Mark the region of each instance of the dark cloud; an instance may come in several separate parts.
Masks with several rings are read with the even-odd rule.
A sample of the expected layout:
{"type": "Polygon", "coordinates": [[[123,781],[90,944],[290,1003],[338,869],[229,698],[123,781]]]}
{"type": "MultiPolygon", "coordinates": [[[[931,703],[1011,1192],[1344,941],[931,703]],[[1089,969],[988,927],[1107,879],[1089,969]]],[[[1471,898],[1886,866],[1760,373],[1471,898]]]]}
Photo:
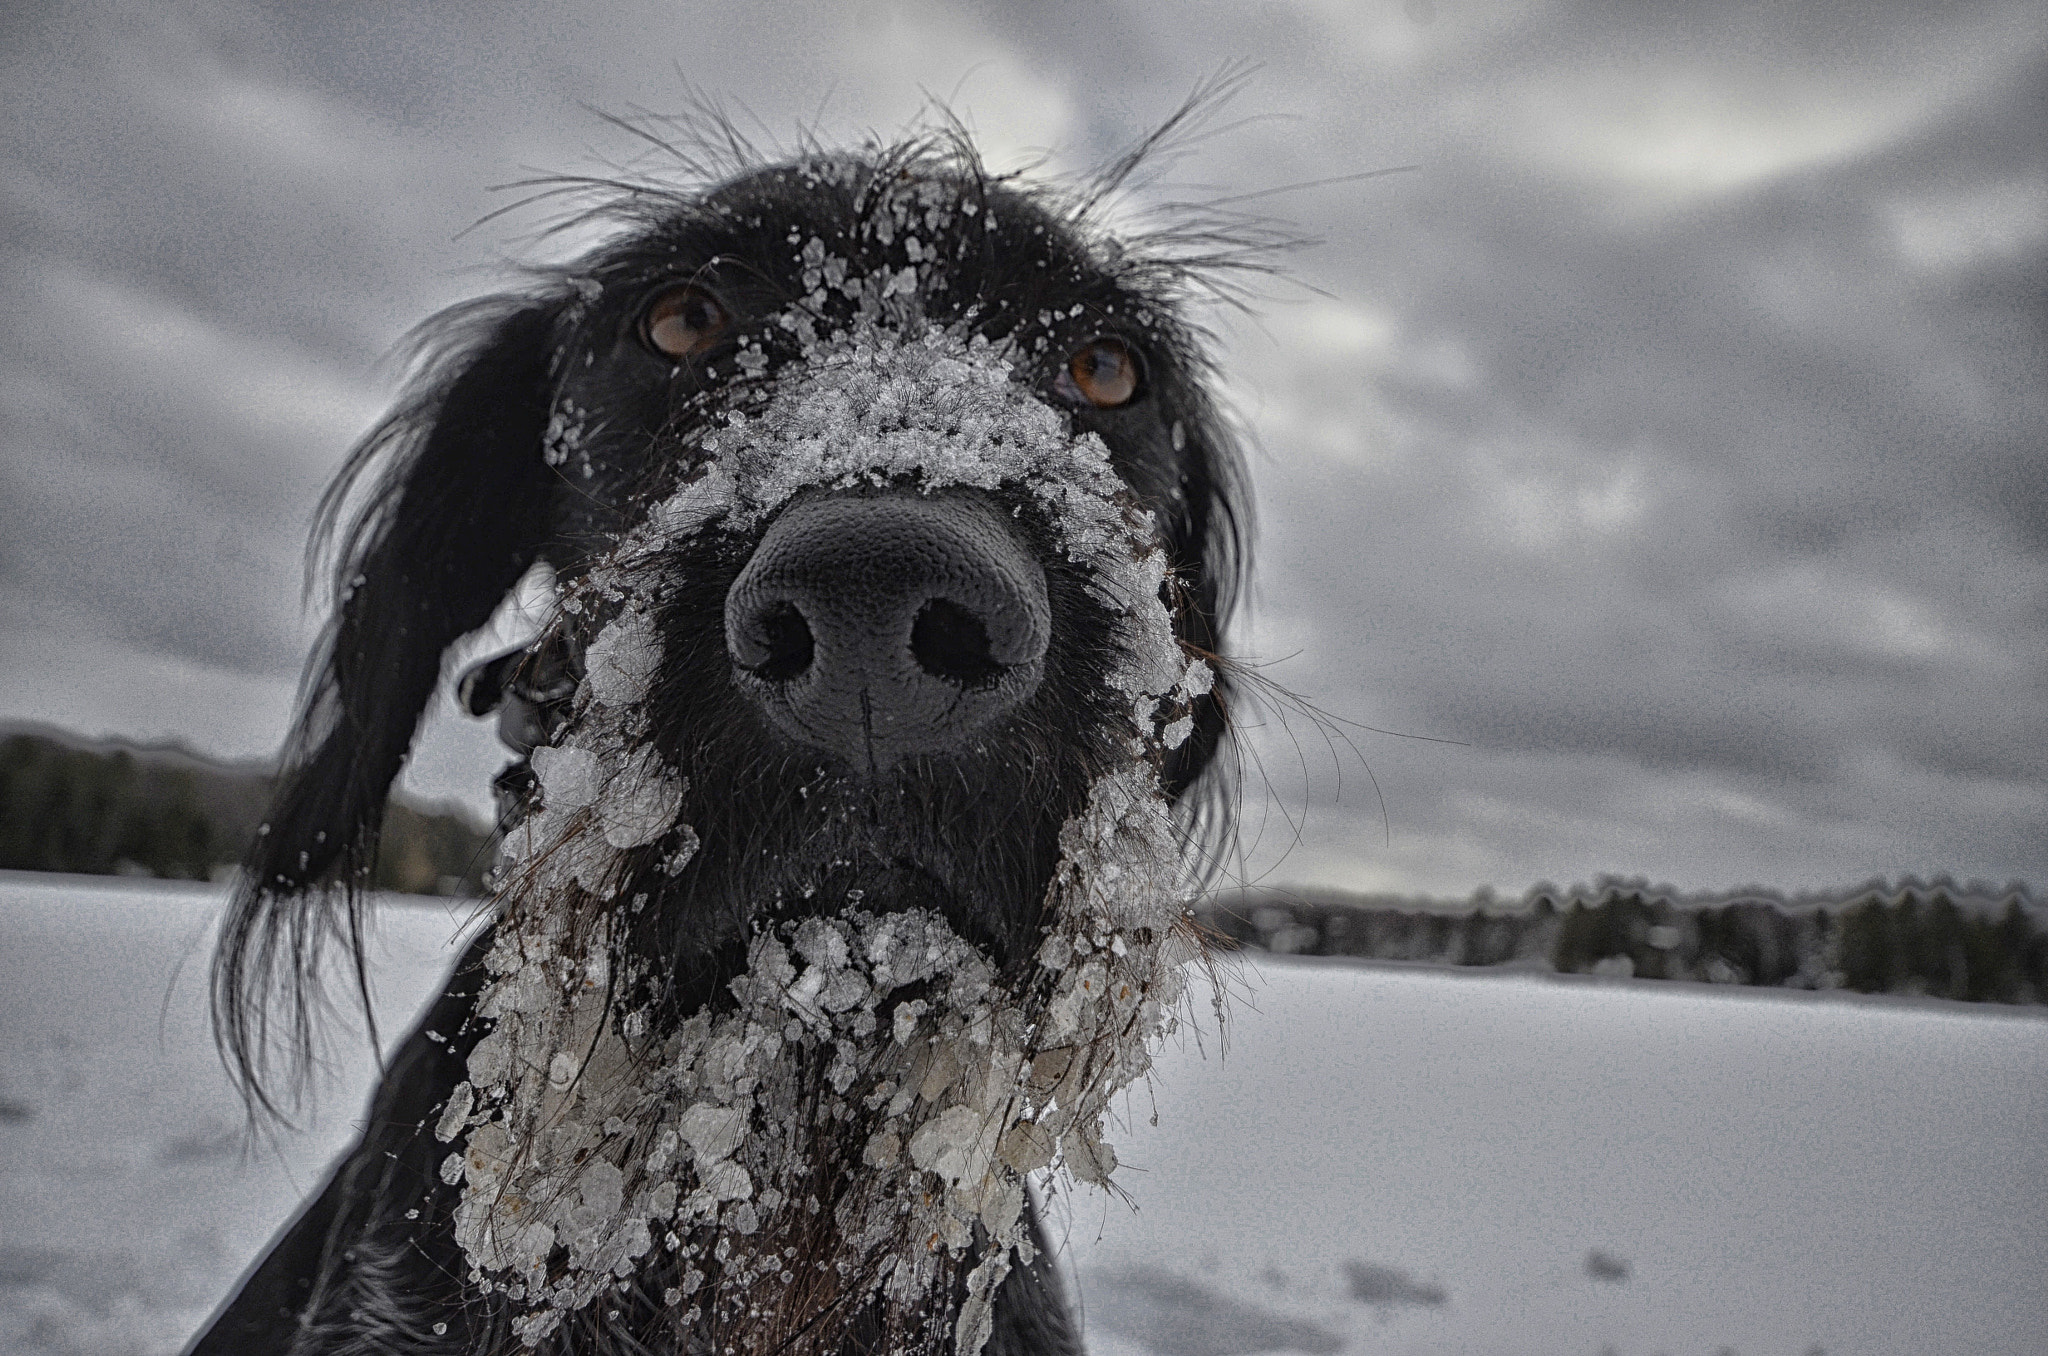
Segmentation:
{"type": "MultiPolygon", "coordinates": [[[[1883,871],[2048,879],[2048,388],[2048,162],[2048,28],[2031,6],[1437,6],[1429,24],[1398,3],[1302,10],[887,3],[750,12],[688,4],[444,6],[388,12],[224,0],[142,8],[81,1],[12,12],[0,89],[0,178],[8,249],[0,273],[0,668],[19,715],[191,738],[243,753],[276,740],[312,622],[298,611],[297,552],[317,489],[391,390],[377,359],[419,317],[484,287],[541,220],[532,212],[461,234],[506,197],[489,186],[637,151],[583,108],[679,107],[691,80],[783,138],[815,117],[832,136],[898,128],[929,92],[955,98],[998,162],[1080,168],[1130,142],[1231,57],[1265,66],[1208,137],[1130,204],[1263,190],[1406,164],[1416,172],[1257,200],[1325,243],[1291,260],[1306,288],[1275,284],[1257,322],[1223,317],[1226,379],[1257,439],[1266,529],[1253,657],[1338,716],[1467,745],[1417,743],[1346,728],[1378,778],[1385,809],[1345,745],[1272,719],[1250,745],[1276,797],[1249,871],[1382,887],[1452,889],[1635,871],[1691,886],[1840,884],[1883,871]]],[[[412,774],[431,791],[482,796],[487,736],[442,718],[412,774]]]]}
{"type": "MultiPolygon", "coordinates": [[[[1416,870],[1400,832],[1419,836],[1450,884],[1498,847],[1502,879],[1527,879],[1538,860],[1584,875],[1583,851],[1647,872],[1825,878],[1968,854],[1984,875],[2041,875],[2048,812],[2042,616],[2039,291],[2048,190],[2038,150],[2016,163],[2010,129],[2033,119],[2038,32],[1889,138],[1716,192],[1642,202],[1633,187],[1475,135],[1388,188],[1360,230],[1324,218],[1314,277],[1380,331],[1344,362],[1300,358],[1305,325],[1274,346],[1261,417],[1280,476],[1269,475],[1272,560],[1288,587],[1265,592],[1269,653],[1303,652],[1281,675],[1345,715],[1475,745],[1469,756],[1362,736],[1376,769],[1421,762],[1430,772],[1387,789],[1396,845],[1384,847],[1376,802],[1326,808],[1282,874],[1416,870]],[[1694,813],[1636,824],[1674,796],[1694,813]]],[[[1737,41],[1687,67],[1688,75],[1763,49],[1737,41]]],[[[1870,50],[1892,67],[1907,46],[1895,35],[1870,50]]]]}

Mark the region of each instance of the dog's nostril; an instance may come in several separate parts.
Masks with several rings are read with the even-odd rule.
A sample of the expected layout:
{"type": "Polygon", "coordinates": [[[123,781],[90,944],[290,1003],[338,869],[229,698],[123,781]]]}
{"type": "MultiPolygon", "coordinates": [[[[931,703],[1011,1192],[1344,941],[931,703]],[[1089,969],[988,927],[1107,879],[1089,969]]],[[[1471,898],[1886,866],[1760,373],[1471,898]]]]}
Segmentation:
{"type": "Polygon", "coordinates": [[[800,611],[791,602],[783,601],[772,605],[760,616],[758,638],[765,647],[766,657],[750,667],[751,671],[767,681],[784,682],[800,676],[811,667],[814,651],[814,639],[810,628],[800,611]]]}
{"type": "Polygon", "coordinates": [[[911,632],[911,653],[921,668],[928,674],[971,688],[987,686],[1000,678],[1005,667],[995,659],[985,623],[974,612],[948,599],[936,598],[927,603],[915,617],[911,632]]]}

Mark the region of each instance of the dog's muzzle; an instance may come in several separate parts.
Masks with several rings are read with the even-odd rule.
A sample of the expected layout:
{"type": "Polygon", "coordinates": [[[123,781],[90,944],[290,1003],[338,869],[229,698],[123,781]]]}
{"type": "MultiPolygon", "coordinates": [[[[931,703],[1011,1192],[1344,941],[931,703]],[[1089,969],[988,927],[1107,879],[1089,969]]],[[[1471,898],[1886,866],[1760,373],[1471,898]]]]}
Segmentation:
{"type": "Polygon", "coordinates": [[[1044,570],[1005,513],[978,492],[926,497],[909,493],[839,494],[798,500],[773,521],[726,597],[725,633],[737,680],[785,735],[861,767],[882,768],[907,755],[956,753],[976,734],[1028,701],[1041,681],[1052,624],[1044,570]]]}

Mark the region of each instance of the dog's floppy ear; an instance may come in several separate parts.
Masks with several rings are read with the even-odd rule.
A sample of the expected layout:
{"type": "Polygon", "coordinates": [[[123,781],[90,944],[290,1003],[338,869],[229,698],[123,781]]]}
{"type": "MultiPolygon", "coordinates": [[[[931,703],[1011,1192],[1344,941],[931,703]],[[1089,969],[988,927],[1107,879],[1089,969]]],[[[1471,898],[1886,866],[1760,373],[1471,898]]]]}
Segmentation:
{"type": "MultiPolygon", "coordinates": [[[[1172,524],[1185,591],[1175,612],[1177,638],[1194,652],[1215,656],[1214,686],[1192,703],[1192,733],[1163,760],[1162,782],[1169,796],[1179,802],[1199,784],[1229,740],[1237,667],[1227,659],[1226,633],[1244,589],[1250,562],[1252,509],[1240,445],[1230,425],[1196,388],[1183,387],[1177,402],[1182,430],[1181,495],[1172,524]]],[[[1197,808],[1198,815],[1225,816],[1234,793],[1226,767],[1206,782],[1207,800],[1197,808]]]]}
{"type": "Polygon", "coordinates": [[[211,977],[216,1037],[251,1106],[279,1111],[261,1080],[273,1057],[282,1055],[295,1089],[308,1052],[324,942],[345,939],[361,981],[362,895],[373,867],[386,799],[437,684],[446,647],[484,623],[539,553],[552,477],[541,448],[552,401],[556,325],[565,297],[496,297],[443,312],[415,334],[412,377],[397,407],[357,447],[320,504],[309,561],[331,553],[335,570],[333,615],[303,679],[299,710],[267,822],[248,852],[223,927],[211,977]]]}

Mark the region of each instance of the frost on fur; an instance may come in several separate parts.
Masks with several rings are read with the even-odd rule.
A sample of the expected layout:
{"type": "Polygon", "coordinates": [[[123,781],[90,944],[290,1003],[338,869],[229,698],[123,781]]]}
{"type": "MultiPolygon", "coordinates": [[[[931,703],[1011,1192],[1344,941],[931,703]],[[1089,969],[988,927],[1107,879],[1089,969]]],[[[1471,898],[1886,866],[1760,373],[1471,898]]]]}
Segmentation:
{"type": "Polygon", "coordinates": [[[436,1126],[450,1151],[442,1177],[463,1187],[455,1228],[475,1283],[517,1306],[516,1333],[531,1346],[630,1276],[659,1273],[678,1323],[724,1328],[800,1294],[811,1308],[880,1298],[892,1351],[979,1351],[990,1333],[993,1295],[1013,1265],[1031,1260],[1025,1182],[1043,1169],[1106,1185],[1118,1161],[1102,1130],[1110,1097],[1146,1072],[1153,1042],[1172,1027],[1194,945],[1183,846],[1156,771],[1160,754],[1188,737],[1187,704],[1214,680],[1206,663],[1183,654],[1162,596],[1168,567],[1151,522],[1112,468],[1105,448],[1012,378],[1012,354],[963,327],[924,327],[903,312],[916,281],[854,279],[814,241],[803,247],[817,287],[856,288],[866,319],[850,333],[809,337],[802,360],[780,370],[761,399],[702,434],[698,473],[656,506],[566,601],[564,621],[595,629],[571,720],[552,746],[534,751],[537,810],[509,835],[499,876],[502,914],[479,1012],[493,1022],[436,1126]],[[729,1005],[670,1020],[621,996],[645,991],[618,931],[635,904],[633,870],[651,851],[674,876],[698,841],[680,817],[688,787],[651,742],[644,708],[662,659],[654,603],[673,584],[671,543],[704,532],[749,533],[801,492],[908,483],[927,493],[962,486],[1029,495],[1117,624],[1111,682],[1128,702],[1127,763],[1095,779],[1083,811],[1066,822],[1033,962],[1007,975],[936,913],[874,897],[840,915],[776,921],[763,901],[729,1005]]]}

